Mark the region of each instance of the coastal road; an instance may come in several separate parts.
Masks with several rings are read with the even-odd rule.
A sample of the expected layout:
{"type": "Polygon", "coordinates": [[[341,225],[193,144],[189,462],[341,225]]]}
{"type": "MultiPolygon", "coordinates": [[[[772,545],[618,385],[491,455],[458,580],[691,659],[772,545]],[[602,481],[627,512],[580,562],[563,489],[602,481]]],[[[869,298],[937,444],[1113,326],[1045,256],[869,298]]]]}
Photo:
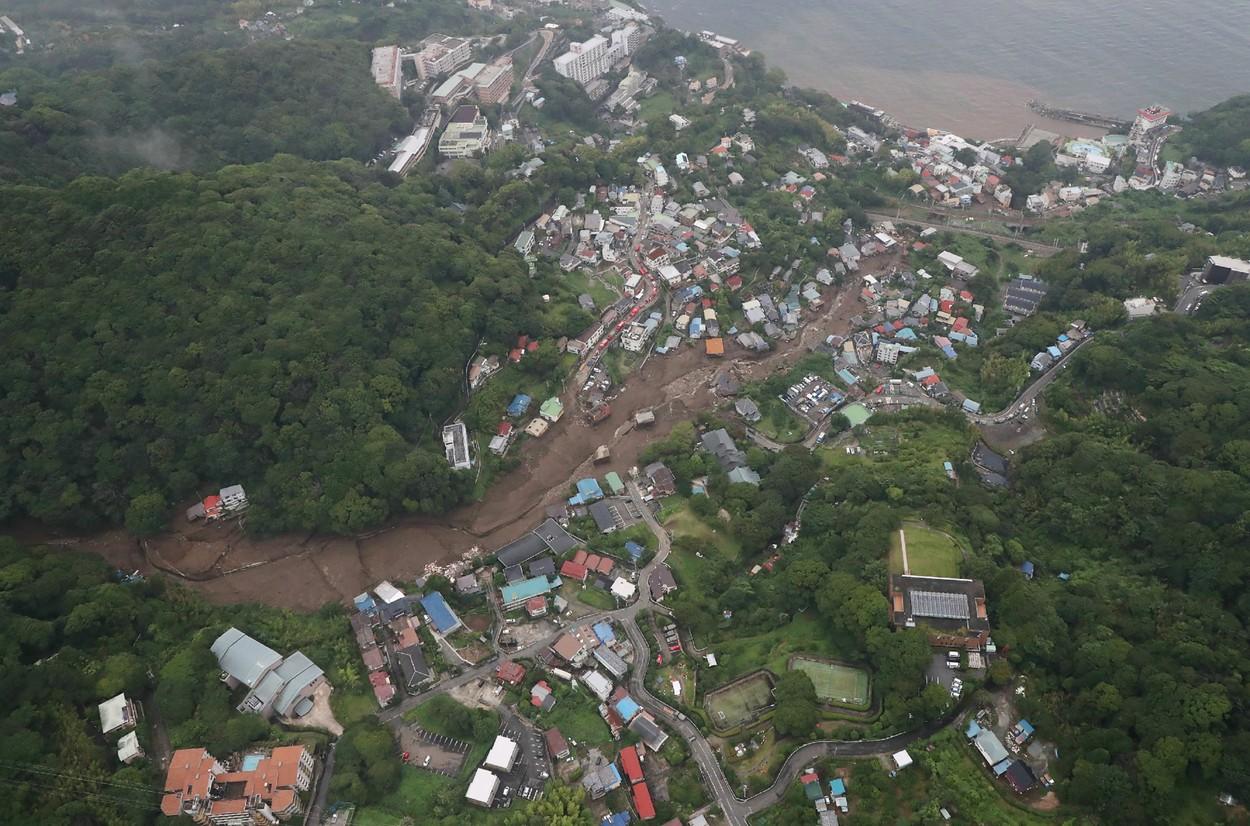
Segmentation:
{"type": "Polygon", "coordinates": [[[936,229],[940,231],[949,231],[997,240],[1007,243],[1014,243],[1024,248],[1043,255],[1050,255],[1063,251],[1063,247],[1025,239],[1007,234],[979,230],[954,224],[937,223],[892,215],[887,213],[867,212],[867,216],[874,221],[889,221],[895,224],[904,224],[936,229]]]}

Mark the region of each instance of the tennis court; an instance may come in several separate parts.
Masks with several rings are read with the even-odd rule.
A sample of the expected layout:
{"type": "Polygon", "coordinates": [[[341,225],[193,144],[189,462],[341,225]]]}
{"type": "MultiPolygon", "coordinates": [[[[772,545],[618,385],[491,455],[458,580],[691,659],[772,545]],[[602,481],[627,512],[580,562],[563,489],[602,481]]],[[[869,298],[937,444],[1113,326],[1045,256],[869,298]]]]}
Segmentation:
{"type": "Polygon", "coordinates": [[[808,675],[812,682],[818,699],[824,703],[859,708],[867,708],[870,698],[868,673],[862,669],[844,665],[831,661],[814,658],[797,656],[790,659],[789,669],[802,671],[808,675]]]}
{"type": "Polygon", "coordinates": [[[715,727],[723,729],[730,728],[753,719],[759,712],[772,704],[772,682],[765,672],[756,672],[720,689],[708,693],[705,699],[705,707],[715,727]]]}

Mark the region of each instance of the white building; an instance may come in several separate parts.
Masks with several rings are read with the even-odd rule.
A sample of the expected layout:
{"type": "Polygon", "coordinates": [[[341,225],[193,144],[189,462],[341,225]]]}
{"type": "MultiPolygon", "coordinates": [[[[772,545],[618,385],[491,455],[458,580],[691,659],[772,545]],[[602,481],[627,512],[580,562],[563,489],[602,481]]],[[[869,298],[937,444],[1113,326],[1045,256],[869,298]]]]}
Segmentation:
{"type": "Polygon", "coordinates": [[[606,701],[612,692],[613,686],[611,681],[598,671],[590,671],[582,674],[579,678],[582,683],[597,697],[602,701],[606,701]]]}
{"type": "Polygon", "coordinates": [[[1152,131],[1165,125],[1170,111],[1160,105],[1153,105],[1138,111],[1129,135],[1130,143],[1135,146],[1143,145],[1152,131]]]}
{"type": "Polygon", "coordinates": [[[495,740],[483,763],[484,767],[505,773],[511,771],[515,763],[519,750],[518,744],[513,740],[503,735],[498,735],[495,740]]]}
{"type": "Polygon", "coordinates": [[[401,98],[403,83],[402,64],[400,51],[397,45],[379,47],[373,48],[371,67],[373,78],[376,84],[397,100],[401,98]]]}
{"type": "Polygon", "coordinates": [[[466,470],[471,468],[472,464],[468,447],[468,436],[466,427],[463,422],[458,421],[443,428],[442,435],[447,461],[452,468],[458,470],[466,470]]]}
{"type": "Polygon", "coordinates": [[[475,106],[462,106],[457,109],[439,140],[439,152],[446,158],[467,158],[476,156],[485,150],[489,144],[490,130],[486,119],[475,106]]]}
{"type": "Polygon", "coordinates": [[[469,62],[472,55],[471,44],[468,39],[438,34],[434,34],[423,40],[419,51],[412,55],[415,62],[418,75],[423,80],[441,76],[454,71],[469,62]]]}
{"type": "Polygon", "coordinates": [[[609,55],[610,47],[609,41],[601,35],[596,35],[585,41],[571,44],[569,50],[553,60],[555,71],[559,74],[583,85],[603,75],[611,68],[612,62],[609,55]]]}
{"type": "Polygon", "coordinates": [[[122,693],[98,705],[98,709],[101,722],[102,733],[106,735],[122,730],[132,728],[136,725],[136,710],[134,704],[122,693]]]}
{"type": "Polygon", "coordinates": [[[1168,161],[1165,165],[1164,169],[1159,181],[1159,188],[1165,190],[1170,190],[1175,189],[1181,185],[1182,176],[1185,171],[1183,165],[1174,161],[1168,161]]]}
{"type": "Polygon", "coordinates": [[[475,772],[464,797],[470,802],[483,807],[488,808],[492,805],[500,783],[498,776],[486,769],[478,768],[475,772]]]}
{"type": "Polygon", "coordinates": [[[421,126],[414,133],[403,138],[396,148],[396,156],[388,168],[388,171],[401,175],[406,175],[424,156],[430,142],[430,128],[426,126],[421,126]]]}

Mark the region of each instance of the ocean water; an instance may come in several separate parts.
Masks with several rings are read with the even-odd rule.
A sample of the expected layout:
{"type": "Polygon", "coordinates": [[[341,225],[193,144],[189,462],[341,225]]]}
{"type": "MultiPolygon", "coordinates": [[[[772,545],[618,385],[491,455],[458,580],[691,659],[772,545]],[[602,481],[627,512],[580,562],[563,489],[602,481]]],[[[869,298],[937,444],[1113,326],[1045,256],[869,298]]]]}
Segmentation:
{"type": "MultiPolygon", "coordinates": [[[[645,0],[648,10],[661,16],[669,26],[695,32],[706,29],[741,40],[744,46],[763,53],[770,64],[784,70],[792,83],[822,89],[842,99],[857,99],[886,110],[909,126],[941,128],[984,139],[1012,138],[1030,123],[1053,127],[1025,107],[1034,98],[1058,107],[1129,117],[1141,106],[1157,102],[1180,114],[1200,110],[1238,93],[1250,93],[1250,0],[827,0],[645,0]]],[[[1066,134],[1090,133],[1067,123],[1066,134]]]]}

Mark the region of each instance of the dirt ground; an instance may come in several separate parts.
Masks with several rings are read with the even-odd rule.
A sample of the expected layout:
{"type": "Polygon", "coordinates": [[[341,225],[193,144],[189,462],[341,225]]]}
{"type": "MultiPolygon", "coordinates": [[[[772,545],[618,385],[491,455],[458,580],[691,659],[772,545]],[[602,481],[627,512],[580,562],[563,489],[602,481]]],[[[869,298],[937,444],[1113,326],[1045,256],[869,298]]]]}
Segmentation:
{"type": "Polygon", "coordinates": [[[451,697],[462,704],[471,708],[494,709],[501,704],[504,692],[496,692],[498,685],[492,680],[483,680],[473,682],[451,689],[448,693],[451,697]],[[481,682],[480,687],[477,682],[481,682]]]}
{"type": "MultiPolygon", "coordinates": [[[[57,544],[98,553],[120,568],[150,573],[160,569],[181,579],[216,603],[258,602],[309,612],[328,602],[346,602],[383,578],[412,579],[424,573],[428,565],[449,563],[498,548],[535,526],[544,507],[564,497],[573,480],[614,470],[624,476],[645,446],[667,435],[676,424],[722,401],[711,392],[709,384],[718,369],[730,365],[744,380],[758,379],[773,371],[786,369],[828,335],[849,333],[850,319],[863,309],[854,286],[839,291],[816,316],[809,318],[797,337],[762,357],[726,340],[726,359],[708,359],[700,347],[685,346],[675,355],[650,357],[613,402],[611,418],[593,427],[571,411],[541,439],[524,443],[519,467],[495,481],[484,499],[439,518],[404,517],[369,535],[357,538],[295,534],[259,539],[246,535],[238,523],[189,524],[177,516],[166,533],[140,544],[122,529],[86,536],[58,534],[40,526],[28,525],[19,538],[32,544],[57,544]],[[634,412],[647,407],[655,409],[657,424],[644,430],[631,427],[634,412]],[[592,468],[591,455],[601,443],[611,446],[612,461],[592,468]]],[[[878,258],[864,273],[887,269],[897,258],[878,258]]],[[[563,393],[567,410],[576,410],[571,386],[563,393]]]]}
{"type": "Polygon", "coordinates": [[[409,753],[408,766],[418,769],[430,771],[450,776],[456,776],[460,770],[468,750],[468,744],[448,738],[421,733],[416,727],[404,726],[399,729],[399,737],[400,749],[409,753]],[[430,762],[426,766],[425,761],[428,756],[430,762]]]}
{"type": "Polygon", "coordinates": [[[343,727],[335,718],[331,707],[330,698],[332,689],[328,683],[324,683],[315,690],[313,697],[314,704],[309,713],[298,719],[283,718],[282,722],[286,725],[295,728],[307,728],[325,731],[337,737],[343,733],[343,727]]]}

